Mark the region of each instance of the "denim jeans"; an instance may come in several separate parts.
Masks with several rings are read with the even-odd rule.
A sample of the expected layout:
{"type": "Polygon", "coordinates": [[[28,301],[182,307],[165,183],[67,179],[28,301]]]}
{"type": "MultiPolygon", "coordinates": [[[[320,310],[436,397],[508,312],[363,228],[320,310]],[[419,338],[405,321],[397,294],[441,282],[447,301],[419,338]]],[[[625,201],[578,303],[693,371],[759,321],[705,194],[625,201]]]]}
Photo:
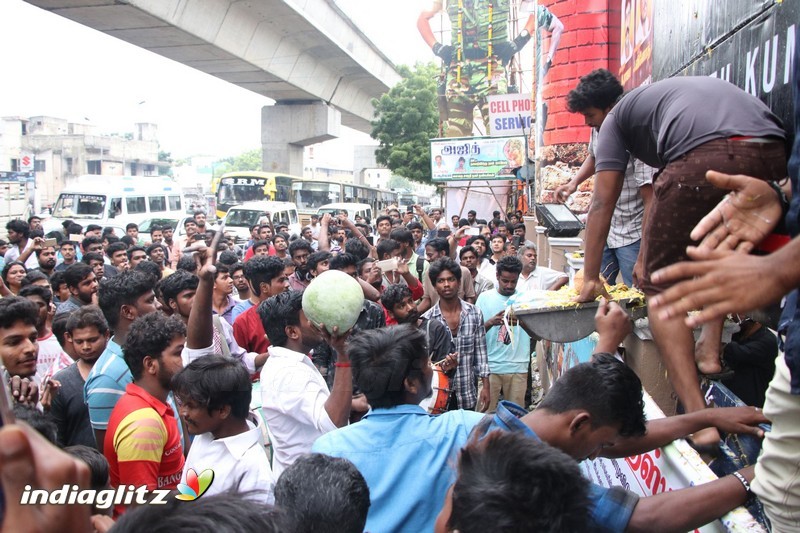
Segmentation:
{"type": "Polygon", "coordinates": [[[629,245],[611,249],[606,245],[603,252],[601,272],[606,279],[608,283],[613,285],[616,282],[617,274],[621,272],[623,281],[630,288],[633,282],[632,277],[633,271],[639,252],[641,240],[629,245]]]}

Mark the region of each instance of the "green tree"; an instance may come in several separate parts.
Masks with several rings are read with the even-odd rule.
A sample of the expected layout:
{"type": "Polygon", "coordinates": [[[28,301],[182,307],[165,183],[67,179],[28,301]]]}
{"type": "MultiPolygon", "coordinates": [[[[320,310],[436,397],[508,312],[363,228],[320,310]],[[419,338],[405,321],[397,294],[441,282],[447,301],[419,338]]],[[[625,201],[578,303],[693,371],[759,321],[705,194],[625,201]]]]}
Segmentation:
{"type": "Polygon", "coordinates": [[[258,148],[243,153],[235,157],[232,163],[232,171],[258,171],[262,170],[262,150],[258,148]]]}
{"type": "Polygon", "coordinates": [[[438,120],[436,82],[440,69],[432,63],[417,63],[413,70],[406,66],[399,66],[398,71],[404,79],[379,99],[373,99],[376,120],[372,121],[372,137],[379,141],[380,145],[376,151],[376,158],[378,162],[387,166],[393,173],[418,182],[431,183],[430,158],[430,139],[436,137],[438,132],[438,120]]]}
{"type": "Polygon", "coordinates": [[[253,149],[234,157],[221,158],[213,163],[213,173],[214,177],[218,177],[226,173],[236,171],[258,171],[262,170],[262,153],[261,149],[253,149]]]}

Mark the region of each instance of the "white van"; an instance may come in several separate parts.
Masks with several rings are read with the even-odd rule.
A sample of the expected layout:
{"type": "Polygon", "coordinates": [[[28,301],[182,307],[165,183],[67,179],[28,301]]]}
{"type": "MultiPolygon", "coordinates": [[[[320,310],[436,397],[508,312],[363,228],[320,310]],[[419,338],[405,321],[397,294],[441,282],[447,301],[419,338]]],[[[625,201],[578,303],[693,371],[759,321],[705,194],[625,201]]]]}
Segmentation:
{"type": "Polygon", "coordinates": [[[374,222],[372,215],[372,209],[369,204],[353,203],[331,203],[321,206],[318,211],[320,218],[325,214],[330,213],[332,217],[339,214],[343,211],[347,211],[349,220],[355,221],[356,216],[360,216],[367,220],[370,225],[374,222]]]}
{"type": "Polygon", "coordinates": [[[233,235],[237,244],[244,243],[251,239],[250,230],[251,226],[268,221],[272,223],[273,227],[280,222],[284,222],[288,224],[289,233],[299,235],[301,230],[297,208],[295,204],[290,202],[260,201],[258,202],[248,202],[230,208],[225,218],[225,233],[233,235]]]}
{"type": "Polygon", "coordinates": [[[129,223],[139,223],[148,218],[183,218],[186,203],[179,185],[167,176],[115,176],[83,175],[60,193],[52,212],[52,216],[43,222],[45,232],[61,229],[61,223],[65,220],[71,220],[85,227],[90,224],[105,226],[111,225],[124,227],[129,223]]]}

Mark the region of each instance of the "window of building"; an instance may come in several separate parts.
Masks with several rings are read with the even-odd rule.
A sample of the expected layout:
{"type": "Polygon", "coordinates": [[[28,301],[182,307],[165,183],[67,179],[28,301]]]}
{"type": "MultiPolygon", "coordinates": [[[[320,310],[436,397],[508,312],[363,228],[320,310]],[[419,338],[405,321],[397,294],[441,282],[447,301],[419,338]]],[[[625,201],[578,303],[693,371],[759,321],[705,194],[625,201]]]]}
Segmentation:
{"type": "Polygon", "coordinates": [[[66,157],[65,160],[66,173],[68,174],[72,174],[73,172],[73,158],[71,157],[66,157]]]}
{"type": "Polygon", "coordinates": [[[166,202],[164,196],[159,196],[157,197],[148,197],[149,202],[149,206],[150,212],[162,211],[166,211],[166,202]]]}
{"type": "Polygon", "coordinates": [[[18,172],[19,170],[19,159],[11,159],[11,171],[14,172],[18,172]]]}
{"type": "Polygon", "coordinates": [[[137,175],[138,167],[137,163],[133,162],[131,162],[130,165],[130,174],[131,176],[135,176],[137,175]]]}
{"type": "Polygon", "coordinates": [[[126,200],[127,213],[131,214],[146,213],[146,208],[145,197],[127,197],[126,200]]]}
{"type": "Polygon", "coordinates": [[[46,161],[44,160],[34,160],[34,171],[37,172],[46,172],[46,161]]]}
{"type": "Polygon", "coordinates": [[[102,171],[101,161],[87,161],[87,170],[88,174],[95,175],[101,175],[102,171]]]}
{"type": "Polygon", "coordinates": [[[169,196],[169,210],[172,211],[182,211],[181,198],[180,196],[169,196]]]}

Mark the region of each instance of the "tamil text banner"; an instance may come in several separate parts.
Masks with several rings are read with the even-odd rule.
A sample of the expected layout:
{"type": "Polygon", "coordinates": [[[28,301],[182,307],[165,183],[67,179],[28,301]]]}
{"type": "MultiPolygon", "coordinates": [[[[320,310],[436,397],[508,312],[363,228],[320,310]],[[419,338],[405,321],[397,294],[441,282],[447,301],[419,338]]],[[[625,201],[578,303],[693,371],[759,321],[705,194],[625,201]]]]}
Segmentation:
{"type": "Polygon", "coordinates": [[[471,137],[436,139],[431,140],[431,174],[433,181],[486,180],[506,180],[515,178],[514,171],[522,166],[525,160],[525,138],[521,136],[512,137],[471,137]]]}

